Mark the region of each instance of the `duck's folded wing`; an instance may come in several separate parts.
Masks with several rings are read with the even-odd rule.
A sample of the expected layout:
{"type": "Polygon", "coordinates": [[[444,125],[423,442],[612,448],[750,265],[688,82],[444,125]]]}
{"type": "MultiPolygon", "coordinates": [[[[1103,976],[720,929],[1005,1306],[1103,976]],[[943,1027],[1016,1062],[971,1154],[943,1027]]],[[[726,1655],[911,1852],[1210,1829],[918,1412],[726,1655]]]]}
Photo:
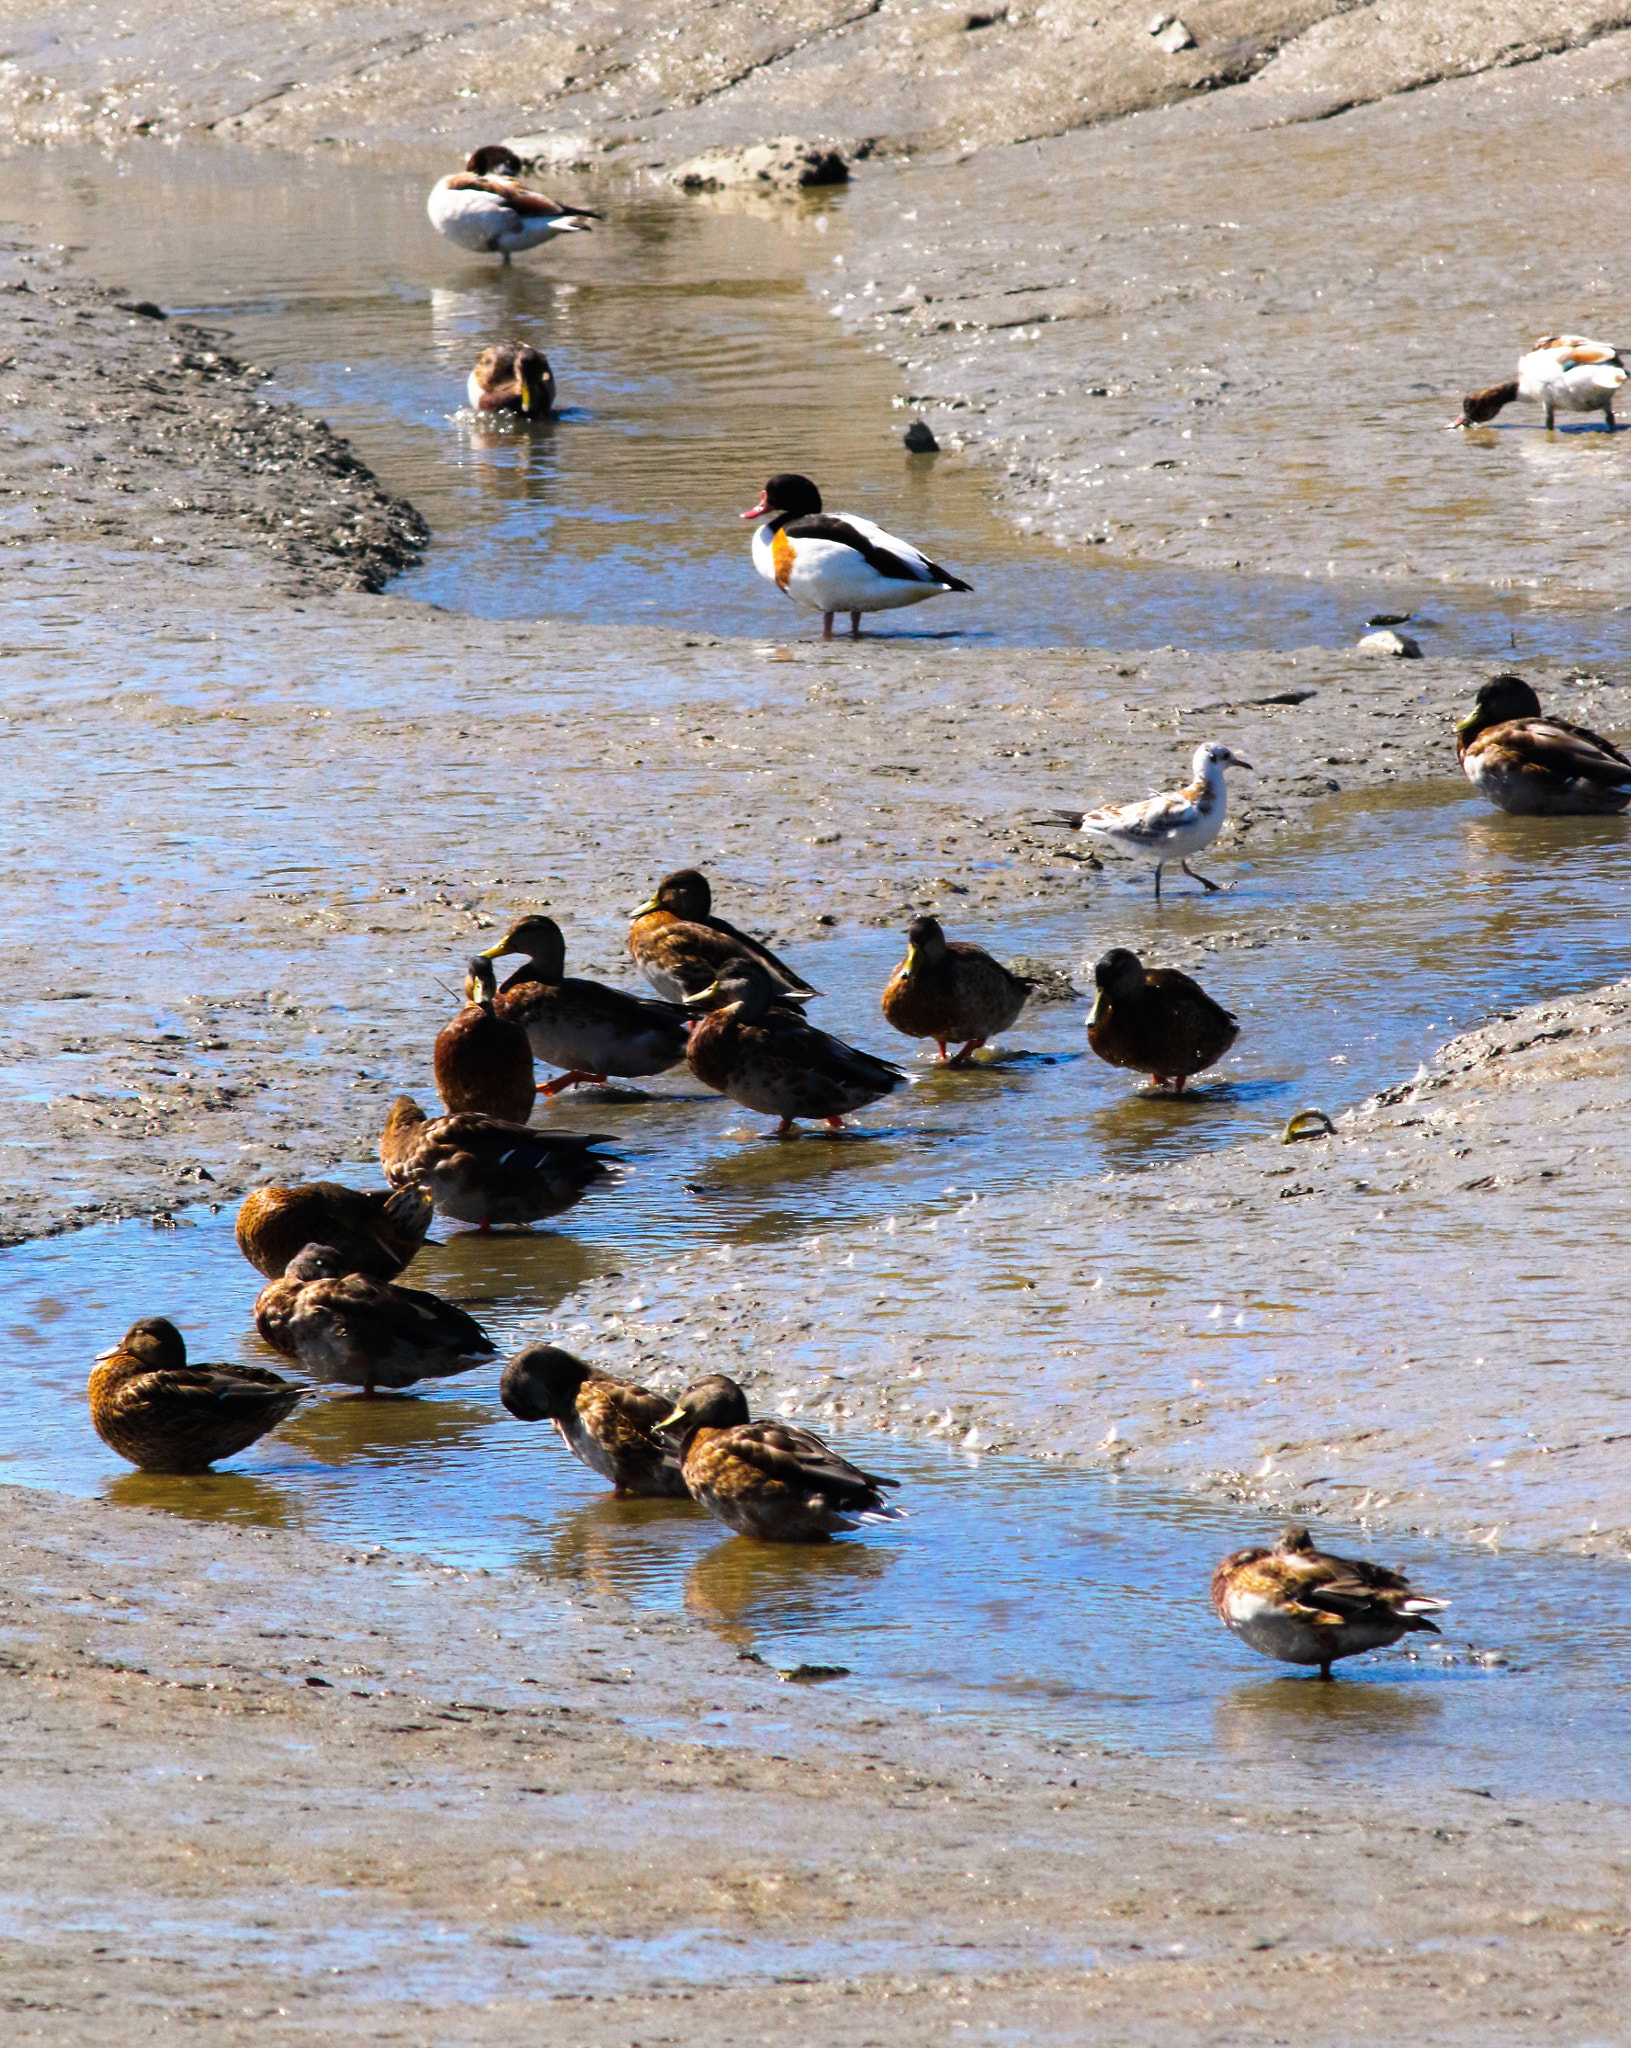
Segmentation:
{"type": "Polygon", "coordinates": [[[801,1066],[843,1084],[889,1092],[901,1086],[907,1077],[899,1066],[851,1046],[807,1022],[791,1010],[771,1012],[765,1023],[774,1029],[776,1050],[785,1053],[801,1066]]]}
{"type": "Polygon", "coordinates": [[[708,929],[724,940],[738,953],[751,958],[771,972],[787,993],[804,997],[810,997],[820,994],[763,943],[741,932],[722,918],[711,916],[708,929]]]}
{"type": "Polygon", "coordinates": [[[646,1388],[609,1377],[586,1381],[577,1398],[578,1410],[600,1441],[612,1448],[657,1452],[666,1449],[652,1434],[673,1408],[673,1401],[646,1388]]]}
{"type": "Polygon", "coordinates": [[[896,1487],[901,1482],[891,1477],[867,1473],[842,1457],[811,1432],[780,1422],[766,1420],[737,1427],[731,1434],[731,1444],[736,1453],[766,1475],[797,1489],[817,1490],[861,1504],[861,1497],[875,1494],[879,1487],[896,1487]]]}
{"type": "Polygon", "coordinates": [[[1511,741],[1536,769],[1567,779],[1579,779],[1618,788],[1631,787],[1631,759],[1590,730],[1549,718],[1525,720],[1511,735],[1511,741]]]}
{"type": "Polygon", "coordinates": [[[527,217],[563,217],[599,219],[601,215],[587,208],[563,205],[552,198],[515,180],[501,177],[490,177],[480,181],[484,189],[497,193],[518,213],[527,217]]]}
{"type": "Polygon", "coordinates": [[[207,1366],[160,1370],[131,1379],[116,1389],[110,1404],[113,1413],[137,1415],[164,1411],[175,1423],[184,1424],[190,1416],[201,1422],[212,1416],[260,1417],[281,1405],[286,1413],[301,1396],[305,1388],[262,1369],[215,1370],[207,1366]]]}
{"type": "Polygon", "coordinates": [[[1299,1604],[1346,1620],[1383,1619],[1436,1612],[1448,1605],[1446,1601],[1417,1593],[1403,1575],[1381,1566],[1346,1560],[1318,1559],[1318,1569],[1297,1574],[1290,1595],[1299,1604]]]}

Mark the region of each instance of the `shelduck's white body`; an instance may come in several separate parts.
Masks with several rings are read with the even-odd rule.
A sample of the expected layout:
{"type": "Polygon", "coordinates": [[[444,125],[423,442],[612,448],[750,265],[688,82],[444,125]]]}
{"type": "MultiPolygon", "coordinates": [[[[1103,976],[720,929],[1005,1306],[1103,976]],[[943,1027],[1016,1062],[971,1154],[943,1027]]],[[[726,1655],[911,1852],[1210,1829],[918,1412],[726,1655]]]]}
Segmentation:
{"type": "Polygon", "coordinates": [[[925,553],[858,514],[825,514],[818,489],[804,477],[784,476],[771,479],[759,503],[742,517],[764,519],[754,534],[751,552],[755,570],[802,608],[823,615],[825,637],[830,637],[835,614],[847,611],[857,636],[862,612],[902,608],[951,591],[967,591],[970,586],[931,560],[925,553]]]}

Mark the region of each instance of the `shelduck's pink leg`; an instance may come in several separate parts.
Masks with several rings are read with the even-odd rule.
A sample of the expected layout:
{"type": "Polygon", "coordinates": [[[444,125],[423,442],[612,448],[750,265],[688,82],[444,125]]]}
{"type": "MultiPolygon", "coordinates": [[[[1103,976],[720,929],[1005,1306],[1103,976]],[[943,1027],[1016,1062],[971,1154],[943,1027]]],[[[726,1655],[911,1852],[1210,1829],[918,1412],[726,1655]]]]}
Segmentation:
{"type": "Polygon", "coordinates": [[[829,611],[823,613],[823,629],[822,636],[824,640],[831,640],[833,636],[833,629],[835,614],[829,611]]]}

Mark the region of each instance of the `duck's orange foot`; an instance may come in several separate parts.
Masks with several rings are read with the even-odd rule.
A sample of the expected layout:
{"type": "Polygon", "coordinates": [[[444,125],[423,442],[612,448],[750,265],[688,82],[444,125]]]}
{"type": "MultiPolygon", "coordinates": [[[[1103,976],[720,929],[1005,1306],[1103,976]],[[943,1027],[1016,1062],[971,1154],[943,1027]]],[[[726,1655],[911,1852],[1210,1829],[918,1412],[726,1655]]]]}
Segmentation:
{"type": "Polygon", "coordinates": [[[945,1064],[949,1062],[950,1058],[947,1042],[936,1040],[937,1052],[937,1064],[945,1064]]]}
{"type": "Polygon", "coordinates": [[[540,1084],[537,1093],[547,1098],[552,1098],[558,1093],[575,1084],[605,1086],[608,1082],[605,1074],[583,1070],[574,1070],[556,1078],[548,1084],[540,1084]]]}
{"type": "Polygon", "coordinates": [[[826,1129],[833,1131],[841,1131],[845,1128],[842,1117],[834,1116],[824,1120],[826,1129]]]}
{"type": "Polygon", "coordinates": [[[978,1037],[964,1044],[952,1058],[950,1064],[956,1067],[964,1068],[970,1065],[973,1053],[987,1042],[984,1037],[978,1037]]]}
{"type": "Polygon", "coordinates": [[[790,1117],[782,1119],[775,1129],[765,1134],[768,1138],[781,1139],[798,1136],[795,1120],[790,1117]]]}

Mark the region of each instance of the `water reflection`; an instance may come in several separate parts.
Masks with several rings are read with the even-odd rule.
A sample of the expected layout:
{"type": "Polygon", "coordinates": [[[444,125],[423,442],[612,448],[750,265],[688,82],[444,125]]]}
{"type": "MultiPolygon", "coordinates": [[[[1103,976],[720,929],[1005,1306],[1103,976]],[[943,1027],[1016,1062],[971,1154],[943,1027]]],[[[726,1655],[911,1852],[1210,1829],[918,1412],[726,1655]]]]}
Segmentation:
{"type": "Polygon", "coordinates": [[[769,1545],[731,1538],[718,1542],[694,1563],[685,1580],[683,1596],[686,1611],[740,1647],[753,1648],[760,1638],[810,1634],[840,1625],[857,1602],[871,1604],[879,1594],[895,1555],[890,1549],[848,1541],[819,1546],[769,1545]]]}
{"type": "Polygon", "coordinates": [[[300,1530],[306,1528],[305,1504],[297,1491],[243,1471],[230,1470],[183,1477],[126,1471],[102,1484],[100,1496],[115,1506],[172,1512],[193,1520],[300,1530]]]}

